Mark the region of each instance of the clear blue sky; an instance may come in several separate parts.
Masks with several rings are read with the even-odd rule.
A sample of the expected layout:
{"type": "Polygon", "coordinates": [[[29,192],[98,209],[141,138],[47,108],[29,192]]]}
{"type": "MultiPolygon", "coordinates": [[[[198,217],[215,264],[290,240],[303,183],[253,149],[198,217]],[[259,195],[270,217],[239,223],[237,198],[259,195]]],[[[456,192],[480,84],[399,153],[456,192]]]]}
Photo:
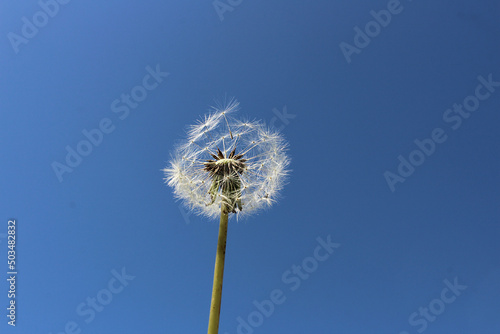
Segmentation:
{"type": "Polygon", "coordinates": [[[220,333],[327,334],[500,333],[500,244],[500,158],[500,45],[500,4],[496,1],[358,1],[222,0],[220,16],[211,1],[72,1],[59,3],[32,0],[0,3],[0,140],[1,144],[0,303],[0,331],[7,334],[206,333],[219,223],[182,212],[161,174],[186,126],[205,114],[215,98],[228,94],[241,102],[240,114],[280,126],[290,145],[292,174],[278,204],[270,210],[229,225],[220,333]],[[7,324],[7,219],[17,218],[16,329],[7,324]],[[336,244],[323,248],[318,239],[336,244]],[[67,150],[84,152],[79,159],[67,150]]]}

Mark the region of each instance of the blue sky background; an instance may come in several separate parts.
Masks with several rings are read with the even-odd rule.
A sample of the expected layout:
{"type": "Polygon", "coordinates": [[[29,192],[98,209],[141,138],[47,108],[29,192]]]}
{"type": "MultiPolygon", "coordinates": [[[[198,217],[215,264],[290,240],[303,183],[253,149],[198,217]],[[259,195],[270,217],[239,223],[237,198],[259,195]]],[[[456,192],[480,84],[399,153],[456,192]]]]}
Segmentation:
{"type": "Polygon", "coordinates": [[[295,118],[274,121],[288,139],[293,172],[278,204],[273,209],[229,225],[220,329],[220,334],[250,333],[238,327],[238,317],[259,319],[253,301],[269,300],[271,291],[279,288],[287,299],[250,331],[270,334],[335,333],[455,333],[500,334],[499,186],[500,182],[500,86],[455,130],[442,118],[446,110],[475,92],[479,75],[500,82],[500,4],[496,1],[401,1],[399,13],[348,63],[338,44],[354,42],[355,30],[373,20],[370,11],[386,9],[389,1],[233,1],[232,10],[219,17],[211,1],[73,1],[60,5],[57,13],[16,51],[7,35],[11,32],[21,36],[24,16],[31,22],[41,8],[37,1],[0,2],[0,129],[1,155],[0,293],[1,333],[206,333],[219,222],[183,213],[164,182],[161,170],[167,164],[175,143],[184,136],[185,127],[206,113],[214,98],[227,94],[241,101],[240,115],[270,121],[285,109],[295,118]],[[383,174],[387,171],[397,173],[400,155],[407,159],[417,147],[413,140],[429,138],[434,129],[442,128],[447,138],[413,173],[392,192],[383,174]],[[85,138],[81,131],[97,128],[103,119],[108,119],[114,129],[60,182],[52,167],[53,162],[65,163],[67,145],[74,149],[85,138]],[[7,325],[7,241],[5,237],[8,218],[17,218],[17,328],[7,325]],[[141,84],[149,66],[170,73],[125,119],[112,111],[111,103],[141,84]],[[321,237],[341,245],[293,291],[282,275],[312,255],[321,237]],[[113,298],[92,320],[77,313],[78,305],[98,296],[113,298]],[[113,270],[136,277],[117,294],[108,293],[113,270]],[[465,286],[452,303],[439,302],[447,280],[465,286]],[[417,312],[431,304],[439,313],[431,322],[417,312]]]}

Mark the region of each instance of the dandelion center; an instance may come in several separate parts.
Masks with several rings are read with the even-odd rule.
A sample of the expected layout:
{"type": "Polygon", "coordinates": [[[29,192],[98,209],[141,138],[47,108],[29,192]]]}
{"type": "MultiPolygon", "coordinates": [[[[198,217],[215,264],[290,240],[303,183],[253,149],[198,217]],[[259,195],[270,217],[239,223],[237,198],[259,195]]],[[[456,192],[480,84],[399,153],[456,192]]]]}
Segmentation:
{"type": "Polygon", "coordinates": [[[209,192],[212,201],[206,205],[212,205],[216,200],[217,196],[221,196],[223,205],[223,210],[227,213],[231,212],[236,213],[236,207],[242,212],[241,189],[241,181],[240,177],[246,169],[245,162],[248,160],[244,159],[242,154],[236,155],[236,146],[227,157],[224,155],[218,147],[217,150],[218,155],[212,154],[211,155],[215,160],[210,159],[205,162],[203,170],[208,172],[212,182],[209,192]]]}

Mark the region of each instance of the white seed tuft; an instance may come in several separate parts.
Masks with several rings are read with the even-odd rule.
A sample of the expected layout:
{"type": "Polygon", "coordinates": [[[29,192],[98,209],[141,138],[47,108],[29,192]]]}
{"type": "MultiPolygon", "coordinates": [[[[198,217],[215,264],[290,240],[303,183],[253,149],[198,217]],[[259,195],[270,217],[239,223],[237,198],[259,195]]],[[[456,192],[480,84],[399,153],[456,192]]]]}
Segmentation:
{"type": "Polygon", "coordinates": [[[186,140],[178,146],[170,163],[164,170],[166,183],[173,188],[174,195],[183,202],[186,206],[198,214],[213,218],[217,217],[220,213],[222,203],[228,203],[228,195],[234,203],[241,203],[237,215],[247,215],[263,208],[271,206],[275,201],[284,184],[289,171],[286,169],[290,161],[286,154],[287,144],[282,135],[278,132],[268,129],[262,122],[254,121],[241,121],[232,116],[239,109],[239,103],[234,98],[224,105],[218,105],[207,115],[195,124],[189,127],[186,140]],[[217,156],[219,148],[224,157],[214,163],[215,169],[228,163],[230,153],[235,150],[234,156],[242,155],[241,160],[245,169],[238,168],[238,174],[224,176],[221,182],[233,182],[237,181],[240,185],[237,192],[233,192],[229,195],[223,192],[221,187],[217,189],[217,194],[213,194],[214,185],[209,172],[204,168],[209,160],[213,161],[213,156],[217,156]]]}

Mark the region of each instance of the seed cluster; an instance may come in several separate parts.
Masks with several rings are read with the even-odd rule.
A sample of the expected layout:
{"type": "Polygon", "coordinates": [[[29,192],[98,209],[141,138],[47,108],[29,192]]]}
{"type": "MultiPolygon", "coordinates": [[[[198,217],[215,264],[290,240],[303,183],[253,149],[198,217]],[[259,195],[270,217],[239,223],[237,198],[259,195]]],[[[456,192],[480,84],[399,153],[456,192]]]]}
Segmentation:
{"type": "Polygon", "coordinates": [[[227,105],[214,107],[214,111],[208,114],[189,128],[186,139],[179,144],[168,166],[164,169],[165,180],[173,189],[175,197],[181,199],[188,208],[196,213],[212,218],[218,217],[222,213],[234,213],[238,217],[246,217],[250,214],[272,205],[276,200],[286,180],[289,162],[287,155],[287,143],[279,132],[267,127],[263,122],[238,119],[232,115],[238,110],[238,101],[231,99],[227,105]]]}
{"type": "Polygon", "coordinates": [[[204,163],[204,170],[208,172],[212,180],[212,183],[209,192],[212,201],[206,205],[210,205],[214,203],[219,192],[223,198],[224,208],[224,213],[236,213],[236,207],[242,212],[241,191],[241,182],[240,177],[246,169],[245,162],[248,160],[244,159],[242,154],[236,155],[236,146],[226,158],[219,148],[217,150],[218,155],[212,154],[211,155],[215,160],[210,159],[204,163]]]}

